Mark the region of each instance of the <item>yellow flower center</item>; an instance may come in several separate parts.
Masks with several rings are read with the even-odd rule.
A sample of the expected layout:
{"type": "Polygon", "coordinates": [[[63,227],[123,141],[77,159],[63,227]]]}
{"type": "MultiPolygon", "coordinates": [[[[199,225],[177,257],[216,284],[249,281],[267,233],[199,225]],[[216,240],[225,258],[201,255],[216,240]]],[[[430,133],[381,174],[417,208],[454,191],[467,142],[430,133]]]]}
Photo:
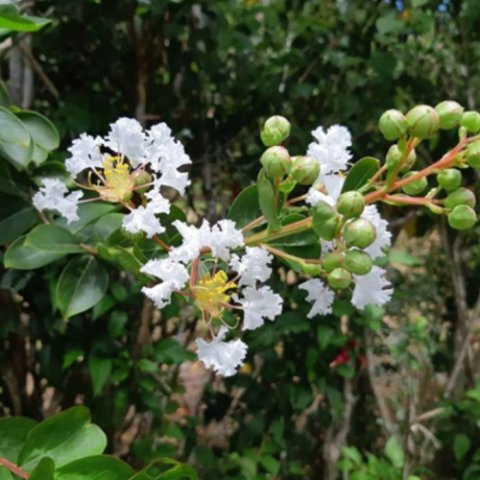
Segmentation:
{"type": "Polygon", "coordinates": [[[206,313],[209,317],[219,317],[223,311],[223,305],[229,302],[230,296],[226,291],[236,288],[236,283],[228,280],[227,274],[222,269],[213,276],[213,277],[208,274],[203,277],[195,286],[193,290],[196,302],[200,309],[206,313]]]}

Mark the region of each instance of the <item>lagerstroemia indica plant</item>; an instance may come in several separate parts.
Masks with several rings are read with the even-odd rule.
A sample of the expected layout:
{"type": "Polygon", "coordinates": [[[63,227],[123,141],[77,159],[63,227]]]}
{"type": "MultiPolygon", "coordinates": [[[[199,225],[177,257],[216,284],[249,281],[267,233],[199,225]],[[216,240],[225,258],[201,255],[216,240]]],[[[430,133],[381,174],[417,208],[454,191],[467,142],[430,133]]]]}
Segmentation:
{"type": "MultiPolygon", "coordinates": [[[[144,237],[157,247],[148,259],[146,250],[138,274],[150,279],[141,291],[160,309],[166,307],[175,295],[180,295],[197,308],[209,337],[196,339],[198,358],[222,376],[232,376],[246,359],[247,346],[240,337],[242,331],[256,329],[282,312],[282,297],[268,285],[275,257],[304,277],[297,287],[307,292],[306,300],[312,304],[308,317],[330,313],[336,294],[350,295],[353,306],[363,310],[367,305],[385,305],[393,293],[384,269],[376,265],[392,242],[388,225],[379,212],[378,203],[400,206],[424,206],[435,214],[447,216],[449,225],[456,230],[470,229],[476,223],[475,194],[462,186],[462,170],[469,167],[480,168],[480,113],[466,112],[455,101],[445,101],[434,107],[418,105],[405,115],[398,110],[388,110],[380,117],[379,128],[386,139],[393,142],[384,160],[368,157],[353,162],[351,133],[340,125],[314,129],[312,141],[305,152],[290,152],[286,143],[290,133],[289,120],[275,115],[265,122],[260,136],[266,148],[260,159],[261,168],[256,183],[239,194],[232,206],[228,217],[212,224],[205,220],[199,226],[188,224],[183,217],[172,215],[174,198],[184,194],[189,182],[185,169],[192,161],[164,123],[145,131],[136,120],[123,118],[112,124],[106,137],[82,136],[73,142],[65,167],[71,177],[69,186],[57,178],[44,178],[32,201],[46,224],[58,222],[54,214],[60,214],[71,224],[79,221],[79,204],[102,201],[117,206],[122,211],[121,229],[131,235],[144,237]],[[416,169],[416,150],[421,142],[439,134],[440,130],[458,130],[458,142],[437,161],[421,169],[416,169]]],[[[109,260],[108,253],[87,242],[79,246],[89,254],[109,260]]]]}

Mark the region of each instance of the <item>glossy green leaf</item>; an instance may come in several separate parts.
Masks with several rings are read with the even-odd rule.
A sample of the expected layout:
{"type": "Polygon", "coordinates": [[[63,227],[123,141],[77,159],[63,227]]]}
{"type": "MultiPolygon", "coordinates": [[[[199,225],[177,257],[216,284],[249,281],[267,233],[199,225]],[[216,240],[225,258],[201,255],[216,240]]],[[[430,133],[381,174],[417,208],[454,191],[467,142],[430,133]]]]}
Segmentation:
{"type": "Polygon", "coordinates": [[[111,374],[112,368],[112,360],[109,358],[105,358],[94,356],[90,356],[88,364],[92,382],[94,396],[96,396],[100,393],[107,382],[111,374]]]}
{"type": "Polygon", "coordinates": [[[28,480],[54,480],[54,473],[55,465],[52,459],[48,457],[43,457],[33,471],[31,473],[28,480]]]}
{"type": "Polygon", "coordinates": [[[55,480],[127,480],[131,478],[134,473],[133,469],[126,463],[119,459],[105,455],[98,455],[85,458],[81,458],[58,469],[55,474],[55,480]]]}
{"type": "Polygon", "coordinates": [[[169,458],[160,458],[132,477],[128,480],[199,480],[196,471],[189,465],[181,463],[169,458]],[[172,467],[165,471],[165,465],[169,465],[172,467]]]}
{"type": "Polygon", "coordinates": [[[11,462],[16,463],[20,452],[30,431],[38,423],[32,419],[21,417],[14,417],[12,418],[4,418],[0,419],[0,457],[5,458],[11,462]]]}
{"type": "Polygon", "coordinates": [[[35,32],[39,30],[49,23],[50,23],[50,20],[38,17],[32,16],[24,16],[17,14],[8,14],[2,12],[0,15],[0,28],[3,29],[19,32],[35,32]]]}
{"type": "Polygon", "coordinates": [[[343,186],[342,192],[357,190],[366,184],[380,168],[380,161],[373,157],[364,157],[356,162],[350,170],[343,186]]]}
{"type": "Polygon", "coordinates": [[[57,305],[64,317],[67,318],[89,309],[101,300],[107,289],[109,281],[108,273],[102,265],[93,257],[88,257],[83,256],[72,259],[66,266],[62,272],[56,287],[55,296],[57,305]]]}
{"type": "Polygon", "coordinates": [[[28,130],[25,126],[11,111],[4,107],[0,107],[0,152],[18,169],[24,169],[30,161],[33,151],[33,142],[30,134],[28,130]]]}
{"type": "Polygon", "coordinates": [[[46,150],[50,151],[59,147],[60,141],[59,133],[51,121],[39,113],[32,111],[22,111],[16,114],[26,127],[35,143],[46,150]]]}
{"type": "Polygon", "coordinates": [[[97,455],[103,453],[107,443],[105,435],[99,427],[90,423],[90,415],[88,409],[81,406],[76,406],[45,420],[30,430],[18,459],[18,464],[29,473],[37,465],[40,459],[47,456],[53,459],[57,469],[86,456],[97,455]]]}
{"type": "Polygon", "coordinates": [[[259,174],[257,180],[258,196],[258,200],[262,214],[266,219],[269,225],[272,230],[277,230],[281,227],[278,215],[278,208],[280,200],[280,192],[276,191],[272,183],[268,178],[262,168],[259,174]]]}
{"type": "MultiPolygon", "coordinates": [[[[100,224],[103,224],[106,216],[110,214],[113,215],[119,215],[123,217],[123,215],[118,213],[112,213],[118,207],[114,204],[99,202],[88,203],[79,205],[77,212],[79,217],[79,220],[69,223],[68,224],[66,219],[62,217],[57,220],[56,223],[75,234],[82,231],[86,227],[96,221],[100,224]]],[[[100,238],[106,238],[106,235],[100,238]]]]}
{"type": "Polygon", "coordinates": [[[83,251],[74,235],[64,228],[57,225],[49,224],[43,224],[36,227],[26,236],[25,245],[32,248],[51,253],[59,254],[82,253],[83,251]]]}
{"type": "Polygon", "coordinates": [[[263,214],[260,208],[258,189],[256,185],[251,185],[245,189],[237,196],[232,204],[228,213],[228,218],[235,221],[237,228],[242,228],[263,214]]]}
{"type": "Polygon", "coordinates": [[[29,247],[24,244],[26,236],[22,236],[12,243],[6,252],[4,258],[4,264],[6,268],[11,268],[21,270],[29,270],[39,268],[55,261],[63,257],[64,253],[55,253],[39,250],[35,248],[29,247]]]}
{"type": "Polygon", "coordinates": [[[31,228],[38,222],[38,216],[36,211],[31,207],[27,207],[16,211],[16,212],[0,220],[0,244],[12,242],[31,228]]]}

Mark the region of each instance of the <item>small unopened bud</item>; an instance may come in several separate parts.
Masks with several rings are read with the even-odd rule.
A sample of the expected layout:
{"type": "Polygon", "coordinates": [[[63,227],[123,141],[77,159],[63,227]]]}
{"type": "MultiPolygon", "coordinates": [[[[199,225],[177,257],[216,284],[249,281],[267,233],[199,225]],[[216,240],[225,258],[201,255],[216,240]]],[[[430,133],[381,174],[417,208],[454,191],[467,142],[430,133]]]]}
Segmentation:
{"type": "Polygon", "coordinates": [[[480,113],[476,111],[467,111],[463,113],[461,120],[460,125],[466,129],[468,133],[474,134],[480,132],[480,113]]]}
{"type": "Polygon", "coordinates": [[[260,161],[265,170],[266,175],[271,179],[278,178],[282,178],[290,172],[292,164],[292,161],[288,151],[284,147],[278,146],[274,146],[267,149],[261,156],[260,161]]]}
{"type": "Polygon", "coordinates": [[[262,130],[260,135],[262,141],[264,145],[268,147],[281,144],[289,136],[291,127],[289,121],[285,117],[276,115],[278,116],[273,116],[267,119],[262,130]]]}
{"type": "Polygon", "coordinates": [[[320,265],[312,264],[303,264],[302,267],[303,272],[308,275],[315,277],[320,275],[322,273],[322,269],[320,265]]]}
{"type": "Polygon", "coordinates": [[[135,174],[135,188],[136,186],[139,193],[144,193],[147,189],[148,191],[148,186],[152,181],[152,177],[149,173],[144,170],[140,170],[139,172],[135,174]],[[145,188],[138,188],[144,186],[145,186],[145,188]]]}
{"type": "Polygon", "coordinates": [[[348,248],[352,247],[356,247],[361,249],[366,248],[374,242],[376,237],[376,230],[373,224],[369,221],[365,219],[359,218],[347,223],[344,228],[343,234],[346,245],[348,248]]]}
{"type": "Polygon", "coordinates": [[[340,195],[338,199],[336,207],[338,212],[346,218],[352,218],[357,217],[363,212],[365,205],[364,196],[360,192],[356,191],[350,191],[340,195]]]}
{"type": "Polygon", "coordinates": [[[439,115],[440,121],[440,129],[452,129],[458,126],[460,123],[464,109],[461,105],[454,101],[448,100],[440,103],[435,107],[435,109],[439,115]]]}
{"type": "Polygon", "coordinates": [[[470,206],[466,205],[458,205],[449,213],[448,218],[448,222],[451,227],[457,230],[464,230],[469,229],[473,227],[477,221],[477,217],[475,211],[470,206]]]}
{"type": "Polygon", "coordinates": [[[334,289],[340,289],[347,288],[350,284],[352,280],[351,274],[346,270],[342,268],[337,268],[331,272],[328,276],[327,280],[330,287],[334,289]]]}
{"type": "Polygon", "coordinates": [[[296,156],[292,158],[292,168],[290,174],[293,179],[297,182],[302,185],[312,185],[317,179],[320,172],[320,164],[315,158],[308,156],[296,156]]]}
{"type": "Polygon", "coordinates": [[[416,161],[417,157],[415,149],[412,149],[408,154],[402,165],[401,172],[405,172],[410,170],[414,165],[416,161]]]}
{"type": "Polygon", "coordinates": [[[462,176],[460,171],[454,168],[450,168],[442,171],[437,175],[437,180],[438,184],[448,192],[450,192],[460,187],[462,180],[462,176]]]}
{"type": "Polygon", "coordinates": [[[480,141],[477,141],[473,143],[467,148],[467,161],[470,166],[476,169],[480,169],[480,141]]]}
{"type": "Polygon", "coordinates": [[[371,271],[373,264],[372,258],[365,252],[358,250],[351,250],[346,253],[345,258],[344,268],[353,274],[360,275],[365,275],[371,271]]]}
{"type": "Polygon", "coordinates": [[[445,207],[452,209],[459,205],[467,205],[471,207],[475,207],[476,201],[475,194],[470,190],[466,188],[462,187],[455,190],[448,195],[444,202],[445,207]]]}
{"type": "Polygon", "coordinates": [[[383,113],[379,120],[379,129],[385,138],[387,140],[392,141],[397,139],[405,135],[407,130],[407,122],[405,117],[401,111],[393,109],[389,109],[383,113]]]}
{"type": "Polygon", "coordinates": [[[386,164],[389,169],[394,168],[398,165],[402,158],[402,152],[398,146],[399,145],[392,145],[389,149],[386,156],[386,164]]]}
{"type": "Polygon", "coordinates": [[[335,236],[339,218],[335,209],[326,203],[327,202],[320,201],[314,208],[313,212],[312,227],[315,232],[323,239],[328,241],[332,240],[335,236]]]}
{"type": "Polygon", "coordinates": [[[411,134],[416,137],[422,139],[429,138],[438,131],[440,123],[440,117],[436,110],[430,106],[426,105],[418,105],[409,111],[406,116],[408,127],[411,134]]]}
{"type": "MultiPolygon", "coordinates": [[[[428,183],[426,177],[421,178],[416,180],[402,187],[403,192],[409,195],[417,195],[423,192],[427,186],[428,183]]],[[[413,171],[406,173],[405,178],[410,177],[419,172],[413,171]]]]}
{"type": "Polygon", "coordinates": [[[339,252],[330,252],[323,257],[322,262],[322,267],[326,272],[330,272],[337,268],[341,267],[344,262],[344,257],[343,253],[339,252]]]}

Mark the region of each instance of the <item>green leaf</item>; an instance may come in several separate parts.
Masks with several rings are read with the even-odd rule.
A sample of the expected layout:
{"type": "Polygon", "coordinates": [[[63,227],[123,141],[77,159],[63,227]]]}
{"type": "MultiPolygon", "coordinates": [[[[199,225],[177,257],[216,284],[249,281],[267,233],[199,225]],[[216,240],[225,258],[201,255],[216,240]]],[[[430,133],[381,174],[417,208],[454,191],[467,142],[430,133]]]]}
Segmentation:
{"type": "Polygon", "coordinates": [[[98,220],[95,224],[93,228],[93,235],[94,239],[98,241],[102,241],[109,237],[114,231],[118,230],[121,226],[124,215],[120,213],[109,213],[98,220]]]}
{"type": "Polygon", "coordinates": [[[10,108],[11,103],[8,91],[4,83],[0,81],[0,106],[8,108],[9,106],[10,108]]]}
{"type": "Polygon", "coordinates": [[[402,468],[405,460],[403,450],[397,439],[394,437],[390,437],[386,444],[385,449],[385,455],[396,468],[402,468]]]}
{"type": "Polygon", "coordinates": [[[23,245],[27,236],[22,236],[12,243],[6,252],[4,258],[4,264],[6,268],[11,268],[21,270],[30,270],[42,267],[63,257],[64,253],[55,253],[43,251],[23,245]]]}
{"type": "Polygon", "coordinates": [[[342,189],[342,193],[345,192],[359,189],[366,184],[380,168],[380,161],[373,157],[364,157],[356,162],[349,172],[342,189]]]}
{"type": "Polygon", "coordinates": [[[275,458],[270,455],[263,455],[260,457],[260,461],[261,465],[265,468],[265,470],[275,476],[277,475],[280,469],[280,463],[275,458]]]}
{"type": "Polygon", "coordinates": [[[38,423],[34,420],[22,417],[16,417],[12,418],[6,418],[0,419],[0,457],[4,458],[14,463],[17,463],[18,456],[24,444],[28,434],[33,427],[38,423]]]}
{"type": "Polygon", "coordinates": [[[9,110],[0,106],[0,152],[18,169],[23,169],[27,167],[33,153],[33,142],[30,133],[23,123],[9,110]]]}
{"type": "Polygon", "coordinates": [[[55,465],[53,459],[47,457],[42,458],[29,477],[29,480],[54,480],[54,473],[55,465]]]}
{"type": "Polygon", "coordinates": [[[32,16],[24,16],[17,14],[10,14],[2,13],[0,16],[0,28],[13,31],[22,32],[35,32],[39,30],[49,23],[50,23],[50,20],[38,17],[32,16]]]}
{"type": "MultiPolygon", "coordinates": [[[[111,213],[117,208],[116,205],[102,202],[94,202],[79,205],[77,210],[79,218],[79,220],[69,223],[68,224],[66,218],[60,217],[56,222],[56,224],[61,226],[75,234],[83,230],[86,226],[98,220],[98,224],[103,224],[106,218],[109,214],[114,215],[120,215],[123,219],[123,215],[119,213],[111,213]]],[[[109,235],[104,235],[102,239],[106,238],[109,235]]]]}
{"type": "Polygon", "coordinates": [[[281,225],[278,217],[278,213],[280,201],[280,191],[276,191],[272,183],[266,175],[263,169],[261,169],[257,179],[258,196],[258,200],[262,214],[266,219],[269,225],[272,230],[279,230],[281,225]]]}
{"type": "Polygon", "coordinates": [[[126,463],[119,459],[105,455],[98,455],[85,458],[81,458],[58,469],[55,473],[55,480],[127,480],[131,478],[134,473],[133,469],[126,463]]]}
{"type": "Polygon", "coordinates": [[[8,243],[13,241],[35,225],[38,220],[37,212],[31,207],[26,207],[1,220],[0,221],[0,244],[8,243]]]}
{"type": "Polygon", "coordinates": [[[228,218],[235,221],[237,228],[242,228],[254,220],[262,215],[259,203],[259,195],[257,185],[251,185],[242,191],[234,200],[228,213],[228,218]]]}
{"type": "Polygon", "coordinates": [[[128,480],[199,480],[196,471],[191,466],[181,463],[169,458],[162,457],[157,460],[148,466],[143,470],[132,477],[128,480]],[[157,464],[165,464],[173,467],[166,471],[164,466],[162,465],[160,470],[157,464]]]}
{"type": "Polygon", "coordinates": [[[419,258],[412,255],[407,252],[403,251],[390,251],[387,256],[389,263],[393,262],[412,267],[419,266],[423,265],[424,262],[419,258]]]}
{"type": "Polygon", "coordinates": [[[343,457],[347,458],[353,462],[353,463],[358,465],[362,463],[362,458],[360,453],[357,448],[353,447],[342,447],[342,449],[341,449],[343,457]]]}
{"type": "Polygon", "coordinates": [[[471,444],[470,439],[464,434],[456,434],[454,440],[454,444],[453,446],[455,458],[457,462],[461,461],[469,451],[471,444]]]}
{"type": "Polygon", "coordinates": [[[90,415],[88,409],[82,406],[78,406],[69,409],[57,415],[50,417],[31,429],[18,459],[18,464],[28,472],[33,470],[41,458],[49,456],[55,463],[57,469],[78,459],[103,453],[107,443],[106,437],[99,427],[90,423],[90,415]]]}
{"type": "Polygon", "coordinates": [[[82,256],[73,259],[67,264],[61,274],[58,282],[56,288],[55,296],[57,305],[64,317],[68,318],[89,309],[101,300],[107,289],[109,281],[108,274],[104,268],[95,258],[82,256]]]}
{"type": "MultiPolygon", "coordinates": [[[[306,231],[286,236],[279,239],[271,242],[272,245],[278,246],[301,247],[313,245],[318,245],[319,241],[318,237],[312,229],[306,231]]],[[[281,222],[282,226],[302,220],[306,217],[299,214],[293,213],[295,214],[290,214],[283,218],[281,222]]]]}
{"type": "Polygon", "coordinates": [[[100,393],[107,382],[111,374],[112,368],[112,360],[109,358],[103,358],[94,356],[90,356],[89,361],[89,369],[91,377],[93,389],[94,396],[96,396],[100,393]]]}
{"type": "Polygon", "coordinates": [[[83,251],[74,235],[64,228],[57,225],[49,224],[42,224],[34,228],[26,237],[25,246],[51,253],[59,254],[82,253],[83,251]]]}

